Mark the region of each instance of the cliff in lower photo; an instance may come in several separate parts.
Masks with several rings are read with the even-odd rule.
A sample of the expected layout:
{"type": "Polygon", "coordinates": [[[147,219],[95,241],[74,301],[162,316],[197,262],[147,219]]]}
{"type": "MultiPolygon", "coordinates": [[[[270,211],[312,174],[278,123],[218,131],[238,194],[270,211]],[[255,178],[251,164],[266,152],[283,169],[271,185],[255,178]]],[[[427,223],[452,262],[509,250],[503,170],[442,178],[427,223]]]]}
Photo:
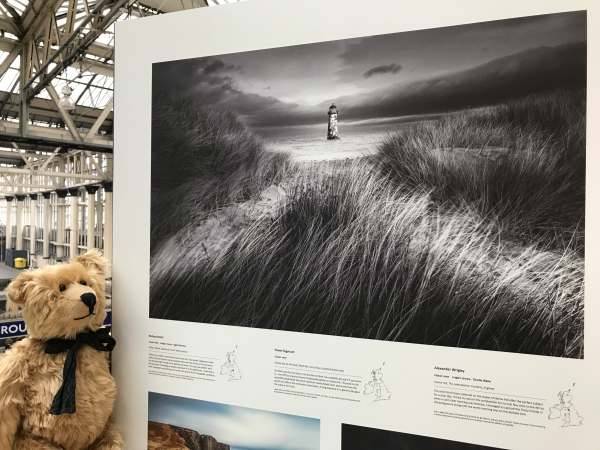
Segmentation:
{"type": "Polygon", "coordinates": [[[148,450],[155,450],[320,450],[320,421],[316,419],[204,401],[149,392],[148,423],[148,450]]]}
{"type": "Polygon", "coordinates": [[[212,436],[200,434],[196,431],[167,424],[149,421],[148,424],[148,450],[231,450],[230,445],[219,442],[212,436]]]}

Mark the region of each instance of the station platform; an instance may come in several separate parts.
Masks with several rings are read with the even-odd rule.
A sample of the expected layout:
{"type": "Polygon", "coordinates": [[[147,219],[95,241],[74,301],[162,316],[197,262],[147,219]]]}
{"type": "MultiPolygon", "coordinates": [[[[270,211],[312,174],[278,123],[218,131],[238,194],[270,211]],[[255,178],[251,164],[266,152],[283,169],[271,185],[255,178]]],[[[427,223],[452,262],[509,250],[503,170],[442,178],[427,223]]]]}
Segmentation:
{"type": "Polygon", "coordinates": [[[8,284],[13,279],[22,271],[9,266],[4,263],[0,263],[0,289],[4,289],[8,284]]]}

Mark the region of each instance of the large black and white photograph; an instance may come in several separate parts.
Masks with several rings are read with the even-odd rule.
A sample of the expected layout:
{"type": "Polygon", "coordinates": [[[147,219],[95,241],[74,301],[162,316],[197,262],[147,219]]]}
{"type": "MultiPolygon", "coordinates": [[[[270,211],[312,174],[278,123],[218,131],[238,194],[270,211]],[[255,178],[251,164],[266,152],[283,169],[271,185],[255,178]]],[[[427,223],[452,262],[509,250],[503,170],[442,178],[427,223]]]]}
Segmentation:
{"type": "Polygon", "coordinates": [[[586,12],[576,11],[178,60],[152,64],[150,317],[163,319],[570,358],[584,358],[584,253],[586,141],[586,12]]]}
{"type": "Polygon", "coordinates": [[[345,424],[342,424],[342,443],[341,450],[503,450],[499,448],[442,439],[425,436],[365,427],[345,424]]]}

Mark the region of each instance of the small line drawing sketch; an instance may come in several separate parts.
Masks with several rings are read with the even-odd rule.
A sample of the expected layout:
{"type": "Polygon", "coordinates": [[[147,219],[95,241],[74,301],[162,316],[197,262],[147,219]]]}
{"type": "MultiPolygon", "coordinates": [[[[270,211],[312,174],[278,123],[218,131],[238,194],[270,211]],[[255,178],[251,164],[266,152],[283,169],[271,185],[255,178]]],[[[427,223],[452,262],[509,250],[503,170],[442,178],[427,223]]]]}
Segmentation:
{"type": "Polygon", "coordinates": [[[385,365],[385,361],[381,367],[371,370],[369,381],[364,384],[363,395],[368,396],[373,396],[373,401],[380,401],[389,400],[392,394],[391,393],[384,381],[384,376],[383,369],[385,365]]]}
{"type": "Polygon", "coordinates": [[[242,379],[241,371],[238,365],[237,360],[237,346],[231,351],[226,353],[226,360],[220,367],[220,375],[227,376],[227,381],[238,381],[242,379]]]}
{"type": "Polygon", "coordinates": [[[581,426],[583,423],[583,418],[579,412],[574,406],[573,401],[573,389],[576,383],[572,383],[572,387],[558,392],[557,396],[560,401],[549,408],[548,417],[549,420],[562,420],[561,427],[570,427],[581,426]]]}

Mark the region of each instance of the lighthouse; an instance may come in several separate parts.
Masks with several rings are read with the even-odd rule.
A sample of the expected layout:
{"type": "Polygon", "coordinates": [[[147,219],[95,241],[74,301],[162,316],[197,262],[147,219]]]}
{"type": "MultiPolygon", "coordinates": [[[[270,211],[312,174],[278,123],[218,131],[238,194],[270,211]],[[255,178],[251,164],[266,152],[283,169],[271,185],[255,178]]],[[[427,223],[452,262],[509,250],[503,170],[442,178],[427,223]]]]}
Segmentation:
{"type": "Polygon", "coordinates": [[[327,139],[330,140],[338,139],[340,138],[338,130],[338,111],[336,106],[332,103],[328,111],[328,126],[327,139]]]}

